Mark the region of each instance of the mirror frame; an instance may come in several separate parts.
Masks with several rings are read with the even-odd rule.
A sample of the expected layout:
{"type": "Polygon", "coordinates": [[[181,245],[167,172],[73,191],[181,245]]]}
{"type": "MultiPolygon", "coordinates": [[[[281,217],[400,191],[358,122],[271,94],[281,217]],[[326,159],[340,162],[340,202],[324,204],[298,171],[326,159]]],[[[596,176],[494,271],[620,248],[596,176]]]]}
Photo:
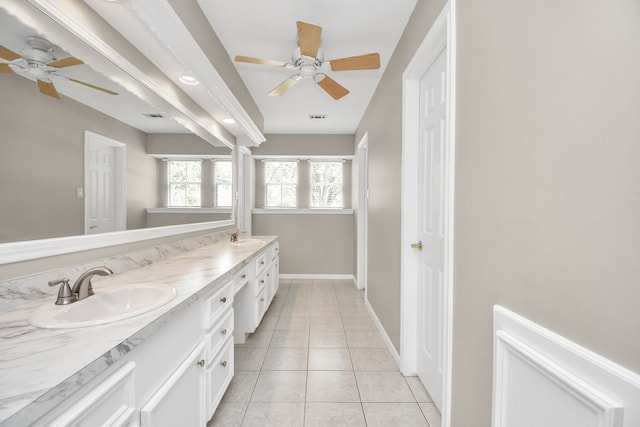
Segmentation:
{"type": "MultiPolygon", "coordinates": [[[[12,8],[19,8],[19,14],[32,18],[44,32],[52,32],[65,38],[82,43],[92,51],[88,56],[93,56],[85,61],[91,65],[89,59],[93,59],[95,63],[108,63],[126,75],[143,89],[136,88],[135,93],[144,93],[151,96],[155,103],[160,103],[180,117],[173,117],[197,135],[209,142],[215,141],[221,142],[232,150],[233,172],[234,176],[233,187],[234,201],[230,220],[216,221],[130,230],[91,235],[82,235],[17,242],[0,243],[0,265],[70,253],[202,231],[214,231],[237,226],[238,192],[239,186],[237,180],[245,178],[237,173],[238,153],[237,145],[209,126],[187,107],[174,95],[149,78],[138,68],[110,46],[91,32],[88,27],[51,0],[27,0],[21,4],[11,3],[12,8]],[[31,16],[38,12],[42,16],[31,16]]],[[[244,110],[235,98],[230,101],[237,106],[232,109],[243,122],[255,126],[244,110]]],[[[265,139],[261,134],[250,139],[265,139]]],[[[0,7],[5,4],[0,0],[0,7]]]]}

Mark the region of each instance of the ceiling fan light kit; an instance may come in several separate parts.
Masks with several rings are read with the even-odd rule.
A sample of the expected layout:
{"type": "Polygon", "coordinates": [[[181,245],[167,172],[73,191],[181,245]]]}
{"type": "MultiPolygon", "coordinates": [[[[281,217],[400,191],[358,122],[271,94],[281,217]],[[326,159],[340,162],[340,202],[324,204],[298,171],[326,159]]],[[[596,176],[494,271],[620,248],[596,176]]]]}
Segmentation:
{"type": "Polygon", "coordinates": [[[0,74],[16,74],[36,80],[40,93],[60,100],[60,96],[52,80],[56,78],[73,82],[112,95],[119,95],[116,92],[56,73],[62,68],[85,64],[80,59],[73,57],[68,57],[60,59],[56,59],[54,55],[55,47],[52,43],[45,39],[37,36],[26,36],[25,41],[29,47],[21,50],[21,55],[3,46],[0,46],[0,58],[8,62],[0,64],[0,74]]]}
{"type": "Polygon", "coordinates": [[[298,34],[298,45],[291,58],[291,63],[245,56],[236,56],[234,61],[255,64],[282,67],[288,70],[296,70],[297,72],[268,93],[267,96],[281,96],[303,79],[313,79],[315,83],[336,100],[340,99],[348,94],[348,90],[326,74],[327,71],[371,70],[380,68],[380,57],[378,53],[373,53],[337,59],[329,61],[324,61],[324,54],[319,47],[322,31],[322,27],[312,24],[300,21],[296,23],[298,34]]]}

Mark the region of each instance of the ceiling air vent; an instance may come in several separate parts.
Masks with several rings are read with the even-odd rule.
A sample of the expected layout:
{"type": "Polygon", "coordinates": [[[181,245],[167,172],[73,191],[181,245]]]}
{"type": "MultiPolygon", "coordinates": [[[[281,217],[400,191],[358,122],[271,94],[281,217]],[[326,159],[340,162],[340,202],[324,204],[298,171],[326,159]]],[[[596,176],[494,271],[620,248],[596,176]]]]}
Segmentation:
{"type": "Polygon", "coordinates": [[[163,114],[159,113],[147,113],[143,115],[149,118],[163,118],[164,116],[163,114]]]}
{"type": "Polygon", "coordinates": [[[323,120],[327,118],[327,115],[323,114],[310,114],[309,117],[312,120],[323,120]]]}

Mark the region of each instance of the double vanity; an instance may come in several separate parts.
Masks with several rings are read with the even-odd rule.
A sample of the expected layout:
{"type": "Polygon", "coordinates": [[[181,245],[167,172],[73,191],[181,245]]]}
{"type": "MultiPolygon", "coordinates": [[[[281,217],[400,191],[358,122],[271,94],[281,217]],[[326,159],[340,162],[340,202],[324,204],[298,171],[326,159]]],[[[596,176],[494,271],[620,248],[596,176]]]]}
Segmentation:
{"type": "Polygon", "coordinates": [[[0,426],[6,426],[203,426],[213,414],[233,376],[234,364],[233,343],[243,343],[248,333],[254,332],[278,289],[279,246],[276,237],[244,238],[232,243],[226,239],[185,252],[145,266],[93,280],[94,295],[68,305],[55,305],[56,296],[16,307],[0,315],[0,426]]]}

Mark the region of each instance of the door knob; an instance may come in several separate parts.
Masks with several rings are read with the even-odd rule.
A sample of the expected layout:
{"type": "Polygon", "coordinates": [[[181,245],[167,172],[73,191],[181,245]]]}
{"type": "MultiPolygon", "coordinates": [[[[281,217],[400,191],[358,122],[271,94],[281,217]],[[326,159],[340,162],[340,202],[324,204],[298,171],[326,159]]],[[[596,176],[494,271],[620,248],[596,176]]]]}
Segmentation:
{"type": "Polygon", "coordinates": [[[423,245],[422,242],[423,241],[419,241],[416,243],[411,244],[411,247],[414,248],[419,249],[417,250],[422,250],[423,245]]]}

